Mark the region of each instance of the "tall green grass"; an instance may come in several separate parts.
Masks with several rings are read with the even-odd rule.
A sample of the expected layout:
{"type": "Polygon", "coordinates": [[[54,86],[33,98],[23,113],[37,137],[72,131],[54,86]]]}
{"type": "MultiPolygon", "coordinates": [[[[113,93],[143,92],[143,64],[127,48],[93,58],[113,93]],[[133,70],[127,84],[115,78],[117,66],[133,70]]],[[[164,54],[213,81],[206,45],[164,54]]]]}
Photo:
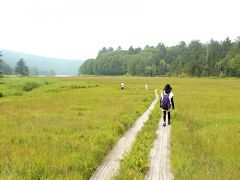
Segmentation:
{"type": "MultiPolygon", "coordinates": [[[[240,89],[240,79],[199,78],[162,78],[157,81],[154,79],[150,82],[162,84],[162,88],[165,83],[170,83],[173,87],[174,96],[176,109],[172,113],[171,157],[171,164],[175,179],[240,179],[240,89]]],[[[149,138],[154,131],[153,129],[146,131],[147,125],[139,136],[136,143],[133,148],[132,152],[124,160],[122,164],[122,169],[117,179],[131,179],[135,176],[139,179],[143,179],[146,172],[146,159],[143,160],[144,148],[152,142],[149,138]],[[141,134],[146,134],[146,138],[141,134]],[[144,141],[149,141],[144,143],[144,141]]]]}
{"type": "Polygon", "coordinates": [[[122,78],[96,78],[6,78],[0,87],[5,95],[0,101],[0,176],[4,179],[27,179],[50,178],[54,179],[58,178],[63,179],[88,179],[107,153],[122,135],[146,109],[152,101],[154,97],[153,91],[145,91],[141,78],[130,78],[126,80],[126,90],[121,91],[119,86],[122,78]],[[33,82],[41,85],[29,91],[24,91],[22,87],[28,82],[33,82]],[[20,97],[7,92],[12,90],[11,88],[19,90],[22,94],[20,97]]]}
{"type": "Polygon", "coordinates": [[[174,86],[176,97],[176,111],[173,117],[172,132],[172,154],[171,158],[175,179],[240,179],[240,94],[240,81],[237,79],[195,79],[189,79],[175,80],[174,86]]]}
{"type": "MultiPolygon", "coordinates": [[[[35,179],[39,178],[60,179],[88,179],[108,152],[122,135],[147,108],[154,98],[153,90],[157,87],[160,91],[166,83],[170,83],[173,88],[176,110],[172,112],[171,147],[171,166],[176,179],[239,179],[240,173],[240,79],[200,78],[154,78],[132,77],[73,77],[69,78],[0,78],[0,92],[4,95],[0,99],[0,177],[4,179],[35,179]],[[38,86],[28,91],[24,91],[23,86],[29,83],[38,83],[38,86]],[[127,90],[120,91],[120,83],[123,79],[127,90]],[[146,91],[144,86],[147,81],[150,90],[146,91]]],[[[140,149],[145,153],[139,153],[134,149],[128,160],[124,160],[123,165],[124,172],[119,177],[130,178],[135,175],[139,178],[143,178],[146,171],[146,160],[142,161],[146,156],[151,139],[156,130],[153,127],[143,132],[143,136],[139,136],[133,148],[140,149]]],[[[152,123],[157,121],[148,121],[152,123]]]]}

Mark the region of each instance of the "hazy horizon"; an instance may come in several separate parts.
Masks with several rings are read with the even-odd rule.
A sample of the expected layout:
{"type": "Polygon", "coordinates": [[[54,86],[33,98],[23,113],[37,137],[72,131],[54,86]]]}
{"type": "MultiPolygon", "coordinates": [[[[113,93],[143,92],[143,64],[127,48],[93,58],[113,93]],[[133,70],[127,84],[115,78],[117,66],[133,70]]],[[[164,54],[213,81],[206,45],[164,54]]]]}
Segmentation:
{"type": "MultiPolygon", "coordinates": [[[[44,58],[48,58],[58,60],[62,60],[77,61],[85,61],[85,59],[73,59],[69,58],[53,57],[47,56],[39,54],[34,54],[26,52],[19,51],[10,49],[2,49],[0,48],[1,53],[2,51],[3,58],[4,60],[4,52],[10,52],[19,54],[23,54],[27,55],[40,57],[44,58]]],[[[21,57],[19,56],[19,58],[23,58],[21,57]]]]}
{"type": "Polygon", "coordinates": [[[85,1],[69,0],[53,0],[49,1],[45,0],[38,1],[24,0],[20,1],[14,0],[1,1],[0,21],[3,27],[0,30],[1,38],[0,49],[16,51],[39,56],[54,58],[80,60],[85,60],[89,58],[96,58],[98,51],[103,47],[112,47],[115,49],[120,45],[123,49],[127,49],[131,46],[144,48],[145,45],[154,46],[161,42],[168,46],[172,46],[177,44],[181,41],[188,43],[192,40],[199,40],[204,43],[208,42],[211,39],[221,41],[228,37],[233,41],[240,35],[240,26],[238,22],[239,13],[238,9],[240,4],[237,0],[231,0],[209,1],[205,0],[199,1],[183,0],[179,1],[175,0],[170,1],[156,0],[134,0],[130,1],[124,0],[119,1],[105,0],[100,1],[94,0],[85,1]]]}

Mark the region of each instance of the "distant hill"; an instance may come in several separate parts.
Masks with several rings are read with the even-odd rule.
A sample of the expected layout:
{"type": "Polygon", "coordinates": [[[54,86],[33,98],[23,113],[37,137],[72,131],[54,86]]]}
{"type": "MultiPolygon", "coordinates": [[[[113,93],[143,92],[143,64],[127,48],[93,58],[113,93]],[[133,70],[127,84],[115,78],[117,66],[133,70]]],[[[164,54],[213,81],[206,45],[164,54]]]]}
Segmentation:
{"type": "Polygon", "coordinates": [[[16,66],[16,62],[21,58],[23,58],[29,68],[37,68],[39,75],[47,75],[50,70],[54,70],[57,76],[58,75],[77,75],[79,67],[83,62],[82,60],[69,60],[65,59],[51,58],[34,55],[24,53],[20,52],[5,50],[1,50],[3,55],[2,59],[13,68],[16,66]]]}

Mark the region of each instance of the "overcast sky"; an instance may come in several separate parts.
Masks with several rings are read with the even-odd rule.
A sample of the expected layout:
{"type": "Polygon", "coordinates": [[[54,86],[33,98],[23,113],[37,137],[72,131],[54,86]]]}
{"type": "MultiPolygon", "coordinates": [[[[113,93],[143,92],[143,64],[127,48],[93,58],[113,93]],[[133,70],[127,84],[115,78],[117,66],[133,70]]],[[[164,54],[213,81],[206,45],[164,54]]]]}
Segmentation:
{"type": "Polygon", "coordinates": [[[120,45],[124,49],[128,49],[131,45],[134,47],[144,47],[146,44],[156,46],[160,41],[168,46],[175,45],[182,40],[188,43],[190,40],[197,39],[204,43],[212,38],[218,40],[223,40],[228,36],[233,40],[240,36],[240,0],[0,0],[0,49],[6,49],[19,51],[43,56],[83,60],[96,57],[98,52],[103,46],[116,48],[120,45]]]}

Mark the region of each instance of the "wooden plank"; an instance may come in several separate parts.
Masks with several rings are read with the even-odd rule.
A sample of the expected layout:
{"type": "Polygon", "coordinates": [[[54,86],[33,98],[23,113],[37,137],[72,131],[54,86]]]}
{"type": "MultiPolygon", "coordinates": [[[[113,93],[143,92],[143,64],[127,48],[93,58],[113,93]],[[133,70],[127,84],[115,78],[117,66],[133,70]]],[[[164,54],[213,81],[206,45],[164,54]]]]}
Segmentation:
{"type": "Polygon", "coordinates": [[[153,109],[155,105],[158,101],[159,96],[158,98],[157,90],[155,90],[156,99],[155,97],[155,99],[145,113],[142,114],[137,120],[134,124],[133,127],[128,130],[119,141],[106,157],[102,163],[93,174],[90,179],[93,180],[108,180],[117,175],[118,172],[120,168],[120,160],[123,159],[125,153],[129,151],[135,141],[137,135],[141,130],[144,125],[144,124],[148,119],[150,113],[153,109]]]}
{"type": "Polygon", "coordinates": [[[146,176],[145,177],[146,180],[171,180],[174,178],[171,172],[170,165],[170,158],[169,160],[170,152],[170,138],[171,126],[167,125],[164,127],[162,126],[163,122],[163,118],[161,116],[159,123],[158,130],[156,131],[157,137],[157,138],[154,143],[154,147],[151,149],[149,159],[149,170],[146,176]]]}

